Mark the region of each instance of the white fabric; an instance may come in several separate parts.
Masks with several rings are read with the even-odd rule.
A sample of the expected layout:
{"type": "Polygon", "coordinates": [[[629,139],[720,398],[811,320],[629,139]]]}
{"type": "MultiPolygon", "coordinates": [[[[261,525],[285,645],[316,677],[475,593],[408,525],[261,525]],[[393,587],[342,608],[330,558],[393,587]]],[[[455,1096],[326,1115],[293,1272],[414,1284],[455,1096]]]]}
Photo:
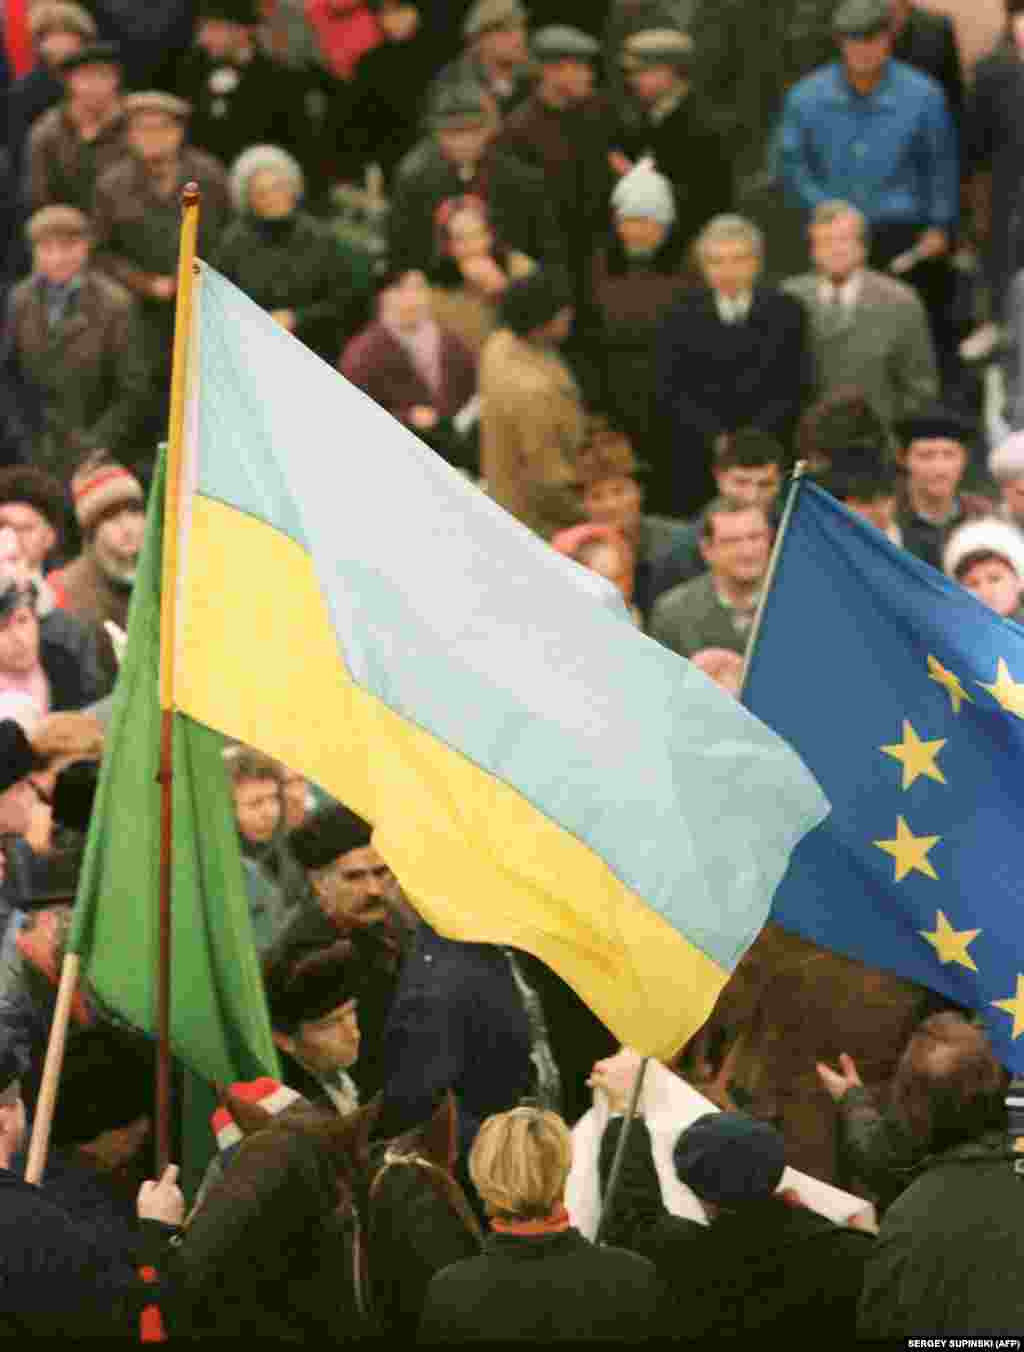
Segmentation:
{"type": "Polygon", "coordinates": [[[848,278],[845,282],[838,286],[826,277],[819,280],[818,289],[819,298],[823,304],[830,305],[835,302],[837,291],[839,301],[844,309],[853,308],[859,299],[863,280],[861,272],[856,272],[848,278]]]}
{"type": "Polygon", "coordinates": [[[749,313],[752,301],[752,292],[741,293],[734,297],[727,297],[715,291],[715,302],[720,319],[725,323],[735,323],[745,320],[749,313]]]}
{"type": "MultiPolygon", "coordinates": [[[[679,1133],[705,1113],[720,1111],[710,1101],[659,1062],[648,1062],[640,1103],[651,1137],[653,1157],[665,1206],[670,1213],[707,1225],[707,1218],[695,1194],[677,1177],[672,1154],[679,1133]]],[[[573,1225],[588,1239],[594,1240],[601,1210],[598,1162],[600,1143],[609,1115],[606,1097],[598,1092],[593,1108],[573,1128],[573,1162],[564,1197],[573,1225]]],[[[779,1189],[795,1189],[808,1208],[838,1224],[845,1224],[851,1217],[868,1209],[868,1202],[786,1166],[779,1189]]]]}

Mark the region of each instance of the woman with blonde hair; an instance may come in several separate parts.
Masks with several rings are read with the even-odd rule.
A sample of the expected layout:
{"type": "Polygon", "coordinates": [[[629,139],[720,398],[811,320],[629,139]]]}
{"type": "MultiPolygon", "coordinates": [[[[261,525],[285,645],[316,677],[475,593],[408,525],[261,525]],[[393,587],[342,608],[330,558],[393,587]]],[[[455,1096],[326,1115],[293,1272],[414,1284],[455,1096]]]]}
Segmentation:
{"type": "Polygon", "coordinates": [[[572,1226],[562,1198],[572,1161],[572,1136],[559,1115],[536,1107],[522,1106],[484,1120],[469,1156],[469,1174],[488,1214],[491,1230],[482,1255],[453,1264],[435,1276],[429,1288],[420,1329],[420,1341],[432,1343],[492,1340],[559,1341],[610,1339],[633,1342],[656,1337],[663,1290],[651,1263],[623,1250],[593,1246],[572,1226]]]}

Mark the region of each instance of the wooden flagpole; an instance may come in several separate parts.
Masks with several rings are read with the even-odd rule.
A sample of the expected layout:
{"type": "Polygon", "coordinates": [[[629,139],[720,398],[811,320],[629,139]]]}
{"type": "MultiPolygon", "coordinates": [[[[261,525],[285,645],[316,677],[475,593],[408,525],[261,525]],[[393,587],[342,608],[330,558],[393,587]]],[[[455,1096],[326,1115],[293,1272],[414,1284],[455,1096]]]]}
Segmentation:
{"type": "MultiPolygon", "coordinates": [[[[156,1137],[158,1170],[161,1175],[170,1161],[170,973],[171,945],[173,741],[173,692],[176,586],[167,582],[177,577],[179,504],[187,381],[188,342],[190,337],[200,196],[198,185],[189,182],[182,192],[183,217],[180,237],[167,463],[162,576],[160,698],[162,711],[159,780],[161,788],[161,832],[158,959],[156,1011],[158,1050],[156,1085],[156,1137]]],[[[25,1173],[26,1181],[38,1185],[44,1172],[73,999],[78,982],[80,955],[68,952],[63,960],[57,998],[46,1054],[25,1173]]]]}
{"type": "Polygon", "coordinates": [[[749,673],[752,658],[759,635],[765,609],[777,569],[789,524],[808,463],[801,459],[794,467],[789,491],[776,537],[746,649],[739,695],[741,702],[749,673]]]}
{"type": "Polygon", "coordinates": [[[173,888],[173,781],[174,667],[176,636],[179,513],[188,376],[188,357],[191,334],[197,239],[201,196],[197,183],[188,183],[182,193],[183,212],[179,251],[166,474],[161,601],[160,701],[161,707],[160,757],[158,776],[161,791],[160,842],[159,937],[155,1021],[158,1044],[156,1083],[156,1148],[158,1177],[171,1161],[171,912],[173,888]]]}

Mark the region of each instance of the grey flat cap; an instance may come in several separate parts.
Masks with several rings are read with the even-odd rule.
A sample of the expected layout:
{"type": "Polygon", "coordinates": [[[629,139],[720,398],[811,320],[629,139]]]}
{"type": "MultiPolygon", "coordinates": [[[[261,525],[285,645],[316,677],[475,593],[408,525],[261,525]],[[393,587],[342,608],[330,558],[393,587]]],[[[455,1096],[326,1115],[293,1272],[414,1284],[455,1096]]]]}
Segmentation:
{"type": "Polygon", "coordinates": [[[551,25],[539,29],[533,36],[531,43],[531,54],[538,63],[553,62],[564,60],[594,61],[600,51],[600,44],[589,35],[573,27],[565,25],[551,25]]]}
{"type": "Polygon", "coordinates": [[[623,45],[621,63],[625,71],[639,70],[657,65],[673,65],[685,70],[689,67],[694,53],[694,42],[690,34],[674,28],[660,28],[640,31],[629,37],[623,45]]]}
{"type": "Polygon", "coordinates": [[[463,25],[463,36],[468,39],[488,30],[493,29],[524,27],[528,25],[528,14],[519,0],[479,0],[470,10],[463,25]]]}
{"type": "Polygon", "coordinates": [[[833,29],[837,36],[851,38],[864,38],[872,36],[892,26],[891,5],[888,0],[843,0],[835,12],[833,23],[833,29]]]}
{"type": "Polygon", "coordinates": [[[481,123],[490,120],[493,110],[485,93],[479,85],[470,81],[443,83],[436,92],[427,111],[425,122],[430,131],[452,126],[481,123]]]}

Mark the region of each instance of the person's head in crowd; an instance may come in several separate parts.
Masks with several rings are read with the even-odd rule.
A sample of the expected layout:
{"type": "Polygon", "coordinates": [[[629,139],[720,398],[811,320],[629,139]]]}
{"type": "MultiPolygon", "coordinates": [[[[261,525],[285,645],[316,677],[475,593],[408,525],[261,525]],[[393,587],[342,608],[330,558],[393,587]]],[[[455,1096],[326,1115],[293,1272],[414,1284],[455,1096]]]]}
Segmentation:
{"type": "Polygon", "coordinates": [[[76,519],[82,535],[84,552],[88,553],[107,582],[115,588],[128,591],[134,584],[145,531],[145,499],[141,485],[131,471],[100,453],[88,459],[71,479],[71,493],[76,519]]]}
{"type": "Polygon", "coordinates": [[[350,924],[366,925],[385,920],[398,905],[399,891],[397,879],[371,842],[372,826],[345,805],[335,803],[321,807],[289,835],[289,846],[294,857],[305,871],[311,891],[327,917],[341,929],[350,924]]]}
{"type": "Polygon", "coordinates": [[[738,1112],[709,1112],[700,1117],[679,1134],[673,1150],[673,1159],[677,1175],[694,1193],[712,1218],[721,1210],[732,1210],[770,1199],[779,1187],[785,1168],[785,1147],[782,1135],[773,1125],[738,1112]]]}
{"type": "Polygon", "coordinates": [[[1010,38],[1018,53],[1024,53],[1024,0],[1006,0],[1007,26],[1010,38]]]}
{"type": "MultiPolygon", "coordinates": [[[[68,1043],[62,1068],[60,1089],[55,1106],[50,1139],[53,1147],[76,1150],[97,1172],[112,1173],[137,1155],[151,1134],[155,1064],[155,1047],[140,1035],[109,1025],[97,1025],[77,1031],[68,1043]]],[[[31,1089],[33,1076],[26,1086],[31,1089]]]]}
{"type": "Polygon", "coordinates": [[[60,0],[48,0],[31,6],[28,17],[29,31],[34,49],[47,68],[57,71],[64,60],[97,37],[97,28],[92,16],[81,5],[60,0]]]}
{"type": "Polygon", "coordinates": [[[421,25],[421,16],[417,6],[404,0],[368,0],[368,7],[374,14],[386,41],[391,42],[401,42],[410,41],[419,32],[421,25]]]}
{"type": "Polygon", "coordinates": [[[488,220],[485,204],[474,199],[463,199],[450,212],[446,213],[442,225],[445,253],[458,264],[472,259],[490,256],[495,246],[495,237],[488,220]]]}
{"type": "Polygon", "coordinates": [[[839,48],[841,60],[848,78],[855,88],[873,89],[881,79],[892,56],[894,37],[890,0],[843,0],[836,9],[833,21],[833,31],[839,48]]]}
{"type": "Polygon", "coordinates": [[[127,143],[133,154],[149,169],[156,171],[178,160],[185,139],[192,106],[186,101],[171,94],[155,91],[144,91],[127,96],[122,104],[127,126],[127,143]]]}
{"type": "Polygon", "coordinates": [[[891,1086],[890,1107],[922,1153],[936,1154],[973,1141],[991,1131],[1006,1132],[1005,1090],[1008,1076],[995,1057],[984,1030],[957,1014],[949,1012],[930,1015],[915,1029],[900,1060],[891,1086]]]}
{"type": "Polygon", "coordinates": [[[310,796],[309,782],[301,773],[285,768],[283,772],[283,810],[284,826],[287,831],[291,831],[301,826],[309,816],[310,796]]]}
{"type": "Polygon", "coordinates": [[[51,556],[59,545],[64,514],[64,491],[56,478],[38,467],[25,465],[0,470],[0,527],[12,530],[17,537],[22,558],[30,576],[39,577],[51,556]]]}
{"type": "Polygon", "coordinates": [[[634,587],[635,559],[633,547],[622,532],[613,526],[587,522],[556,533],[551,540],[552,547],[558,552],[610,581],[622,594],[627,603],[631,601],[634,587]]]}
{"type": "Polygon", "coordinates": [[[600,52],[600,45],[594,38],[578,29],[560,24],[543,27],[534,33],[530,45],[531,56],[538,72],[536,91],[542,103],[553,109],[571,108],[582,103],[593,93],[595,77],[594,64],[600,52]]]}
{"type": "Polygon", "coordinates": [[[1024,537],[1015,526],[993,517],[968,522],[951,533],[944,552],[943,564],[947,575],[973,594],[984,604],[1002,617],[1015,617],[1021,606],[1021,590],[1024,585],[1024,537]]]}
{"type": "Polygon", "coordinates": [[[723,214],[714,217],[702,230],[695,241],[696,256],[706,284],[717,294],[730,299],[749,295],[762,269],[764,246],[761,231],[752,222],[738,215],[723,214]]]}
{"type": "Polygon", "coordinates": [[[502,1224],[542,1220],[561,1211],[566,1184],[572,1164],[572,1136],[564,1121],[555,1112],[531,1106],[521,1106],[486,1118],[476,1136],[469,1157],[469,1174],[492,1225],[499,1230],[502,1224]]]}
{"type": "Polygon", "coordinates": [[[741,655],[730,649],[712,647],[699,650],[688,659],[714,682],[736,698],[740,696],[744,666],[744,659],[741,655]]]}
{"type": "Polygon", "coordinates": [[[40,790],[52,785],[61,769],[84,757],[99,756],[102,746],[102,730],[92,715],[62,712],[33,721],[27,733],[21,721],[11,718],[0,720],[0,812],[0,835],[24,835],[29,827],[34,807],[38,801],[40,790]]]}
{"type": "Polygon", "coordinates": [[[612,193],[611,202],[616,235],[627,258],[641,261],[648,260],[658,253],[668,237],[676,220],[676,206],[671,182],[655,170],[652,160],[642,158],[631,170],[619,179],[612,193]]]}
{"type": "Polygon", "coordinates": [[[836,387],[811,405],[801,418],[797,432],[797,458],[806,462],[809,472],[816,474],[826,473],[831,469],[834,452],[855,444],[872,445],[879,454],[887,449],[890,439],[885,423],[861,388],[852,385],[836,387]]]}
{"type": "Polygon", "coordinates": [[[588,424],[587,440],[577,455],[577,467],[583,482],[583,503],[588,519],[592,522],[619,530],[635,548],[640,537],[644,491],[638,476],[643,470],[635,459],[632,445],[627,437],[602,418],[592,417],[588,424]]]}
{"type": "Polygon", "coordinates": [[[271,953],[263,961],[263,976],[273,1040],[278,1047],[311,1073],[321,1076],[348,1069],[358,1058],[360,1035],[358,1020],[358,976],[351,943],[342,938],[327,948],[297,956],[289,953],[271,953]]]}
{"type": "MultiPolygon", "coordinates": [[[[22,570],[3,565],[0,569],[0,689],[31,689],[33,682],[41,680],[45,690],[46,683],[40,660],[40,638],[39,623],[35,607],[35,595],[22,570]]],[[[46,713],[46,709],[40,707],[40,713],[46,713]]]]}
{"type": "Polygon", "coordinates": [[[428,111],[427,124],[443,158],[465,176],[472,176],[496,134],[499,123],[497,107],[492,97],[476,83],[465,82],[456,84],[443,84],[434,95],[428,111]]]}
{"type": "Polygon", "coordinates": [[[118,44],[107,42],[94,42],[83,46],[63,60],[59,71],[66,87],[71,105],[95,121],[108,118],[117,108],[120,98],[123,74],[118,44]]]}
{"type": "Polygon", "coordinates": [[[248,148],[236,159],[230,170],[230,188],[235,210],[240,214],[249,214],[258,220],[275,221],[287,219],[294,214],[304,193],[304,178],[300,165],[288,152],[279,147],[268,145],[256,145],[248,148]]]}
{"type": "Polygon", "coordinates": [[[727,593],[755,590],[763,580],[767,570],[772,546],[773,532],[766,507],[718,496],[704,508],[699,520],[699,548],[716,585],[727,593]]]}
{"type": "Polygon", "coordinates": [[[503,294],[499,309],[499,324],[527,342],[535,345],[556,347],[564,343],[571,333],[574,312],[568,287],[560,273],[539,269],[512,282],[503,294]]]}
{"type": "Polygon", "coordinates": [[[273,842],[278,834],[283,814],[283,772],[279,763],[263,753],[244,746],[236,746],[225,749],[224,758],[231,782],[237,826],[243,843],[257,848],[266,846],[273,842]]]}
{"type": "Polygon", "coordinates": [[[425,273],[416,269],[397,269],[383,274],[379,280],[377,294],[379,319],[387,326],[401,333],[413,333],[432,319],[430,288],[425,273]]]}
{"type": "Polygon", "coordinates": [[[246,60],[252,48],[255,30],[260,18],[253,0],[201,0],[195,42],[212,61],[229,63],[246,60]]]}
{"type": "Polygon", "coordinates": [[[53,204],[39,209],[28,219],[25,232],[32,250],[33,273],[47,284],[54,287],[65,287],[86,269],[89,263],[92,243],[91,225],[86,215],[73,206],[53,204]]]}
{"type": "Polygon", "coordinates": [[[835,468],[825,481],[825,487],[850,510],[867,520],[896,543],[901,543],[896,517],[898,498],[898,471],[888,460],[877,460],[870,445],[847,448],[836,458],[844,463],[842,468],[835,468]],[[857,464],[858,458],[862,459],[862,464],[857,464]]]}
{"type": "Polygon", "coordinates": [[[525,66],[529,58],[527,39],[528,14],[519,0],[476,0],[466,16],[463,26],[464,38],[480,65],[490,76],[507,77],[514,75],[525,66]]]}
{"type": "Polygon", "coordinates": [[[818,274],[840,287],[866,264],[868,241],[868,224],[860,210],[841,200],[829,200],[818,205],[812,214],[808,229],[812,260],[818,274]]]}
{"type": "Polygon", "coordinates": [[[906,473],[906,491],[911,507],[920,514],[938,519],[951,515],[954,510],[960,484],[969,460],[968,444],[973,434],[973,427],[955,410],[936,406],[898,423],[895,429],[899,443],[896,459],[906,473]]]}
{"type": "Polygon", "coordinates": [[[999,489],[1002,506],[1002,515],[1015,524],[1024,527],[1024,432],[1010,433],[991,453],[988,460],[989,472],[999,489]]]}
{"type": "Polygon", "coordinates": [[[712,457],[712,471],[719,495],[735,501],[770,509],[775,502],[782,484],[786,454],[780,443],[770,435],[753,426],[721,435],[715,442],[712,457]]]}
{"type": "Polygon", "coordinates": [[[21,1150],[26,1134],[26,1116],[24,1104],[22,1100],[20,1079],[21,1065],[14,1051],[8,1047],[0,1053],[0,1167],[9,1168],[13,1158],[21,1150]]]}
{"type": "Polygon", "coordinates": [[[680,29],[666,27],[648,29],[635,33],[626,39],[623,46],[621,62],[627,86],[634,98],[646,108],[655,109],[686,94],[689,89],[695,49],[692,37],[680,29]]]}

